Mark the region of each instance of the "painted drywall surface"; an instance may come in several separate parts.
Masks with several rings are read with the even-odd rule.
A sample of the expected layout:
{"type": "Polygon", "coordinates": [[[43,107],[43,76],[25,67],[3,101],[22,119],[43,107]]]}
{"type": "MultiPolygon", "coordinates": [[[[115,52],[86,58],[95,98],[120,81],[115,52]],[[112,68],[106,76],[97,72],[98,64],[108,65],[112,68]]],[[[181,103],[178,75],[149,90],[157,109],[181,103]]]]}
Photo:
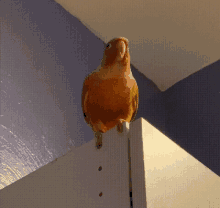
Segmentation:
{"type": "MultiPolygon", "coordinates": [[[[0,169],[0,189],[1,189],[12,183],[67,152],[69,147],[72,145],[85,143],[84,138],[91,140],[92,131],[85,123],[81,111],[81,88],[83,80],[88,70],[88,66],[86,54],[89,50],[84,50],[85,45],[81,48],[80,44],[82,37],[91,43],[102,49],[102,43],[92,34],[89,39],[87,35],[84,31],[86,28],[73,17],[74,27],[56,9],[57,2],[40,1],[33,3],[18,1],[14,5],[12,1],[0,1],[1,42],[1,97],[0,138],[1,142],[0,153],[1,160],[0,169]],[[79,70],[78,76],[74,81],[76,70],[79,70]],[[65,28],[71,28],[71,34],[65,28]],[[57,28],[61,31],[66,31],[61,33],[57,32],[57,28]],[[35,11],[42,11],[40,15],[35,11]],[[63,19],[64,23],[58,24],[63,19]],[[69,128],[67,125],[67,119],[69,122],[69,128]]],[[[98,52],[89,58],[99,63],[98,52]]]]}
{"type": "Polygon", "coordinates": [[[130,0],[125,1],[119,0],[104,1],[100,0],[55,0],[73,15],[77,17],[93,32],[104,41],[107,42],[112,38],[118,36],[123,36],[128,38],[130,42],[131,61],[134,66],[149,78],[154,81],[161,90],[165,90],[177,82],[203,67],[219,59],[220,49],[220,28],[219,24],[220,18],[220,3],[218,0],[202,1],[198,0],[192,1],[188,0],[180,1],[173,0],[165,1],[157,0],[153,1],[149,0],[145,1],[141,0],[134,1],[130,0]]]}

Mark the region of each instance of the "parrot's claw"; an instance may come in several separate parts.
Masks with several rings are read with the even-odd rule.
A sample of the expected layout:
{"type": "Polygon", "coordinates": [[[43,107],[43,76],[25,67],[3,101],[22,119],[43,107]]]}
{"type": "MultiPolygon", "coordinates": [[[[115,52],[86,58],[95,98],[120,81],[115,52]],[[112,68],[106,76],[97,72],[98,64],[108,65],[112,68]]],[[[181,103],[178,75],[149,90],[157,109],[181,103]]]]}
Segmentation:
{"type": "Polygon", "coordinates": [[[117,131],[120,133],[124,132],[123,131],[123,123],[126,121],[124,119],[120,119],[119,122],[119,124],[117,126],[117,131]]]}
{"type": "Polygon", "coordinates": [[[95,133],[96,141],[96,148],[99,149],[102,147],[102,133],[101,132],[97,132],[95,133]]]}

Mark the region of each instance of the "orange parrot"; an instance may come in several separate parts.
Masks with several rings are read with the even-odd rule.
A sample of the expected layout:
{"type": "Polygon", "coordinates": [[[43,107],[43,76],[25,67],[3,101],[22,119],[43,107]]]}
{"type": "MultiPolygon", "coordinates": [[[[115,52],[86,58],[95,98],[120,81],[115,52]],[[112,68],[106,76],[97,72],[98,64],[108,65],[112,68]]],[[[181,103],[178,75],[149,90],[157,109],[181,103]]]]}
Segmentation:
{"type": "Polygon", "coordinates": [[[127,38],[122,37],[115,38],[108,42],[105,49],[102,61],[100,66],[86,77],[83,84],[82,95],[82,108],[86,122],[93,130],[97,139],[96,144],[98,150],[102,145],[102,134],[113,128],[117,125],[118,132],[122,132],[123,122],[129,122],[133,121],[137,113],[139,100],[138,86],[132,74],[130,67],[130,57],[127,38]]]}

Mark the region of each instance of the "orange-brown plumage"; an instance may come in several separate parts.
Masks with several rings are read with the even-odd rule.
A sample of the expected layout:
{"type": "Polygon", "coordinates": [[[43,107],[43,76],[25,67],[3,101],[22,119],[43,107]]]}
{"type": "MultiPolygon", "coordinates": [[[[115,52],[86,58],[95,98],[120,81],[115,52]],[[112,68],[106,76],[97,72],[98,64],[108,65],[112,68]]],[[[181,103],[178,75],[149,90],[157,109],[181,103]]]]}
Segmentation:
{"type": "Polygon", "coordinates": [[[104,133],[117,125],[122,124],[123,121],[129,122],[133,120],[137,112],[138,106],[138,101],[139,97],[138,88],[136,81],[132,75],[130,67],[130,56],[128,46],[128,39],[120,37],[112,40],[108,43],[104,53],[102,61],[101,66],[94,71],[86,77],[83,84],[82,99],[82,109],[84,114],[85,120],[92,128],[94,132],[100,132],[104,133]]]}

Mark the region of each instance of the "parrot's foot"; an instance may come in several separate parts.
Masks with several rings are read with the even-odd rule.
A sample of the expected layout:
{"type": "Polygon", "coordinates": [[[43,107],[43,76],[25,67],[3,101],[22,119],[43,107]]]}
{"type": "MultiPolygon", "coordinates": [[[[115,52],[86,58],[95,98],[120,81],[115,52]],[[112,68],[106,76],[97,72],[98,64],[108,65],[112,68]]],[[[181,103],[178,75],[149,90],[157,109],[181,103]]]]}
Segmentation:
{"type": "Polygon", "coordinates": [[[126,122],[124,119],[119,119],[119,124],[117,126],[117,131],[120,133],[124,132],[123,131],[123,123],[126,122]]]}
{"type": "Polygon", "coordinates": [[[101,132],[97,132],[95,133],[96,141],[96,148],[99,149],[102,147],[102,133],[101,132]]]}

